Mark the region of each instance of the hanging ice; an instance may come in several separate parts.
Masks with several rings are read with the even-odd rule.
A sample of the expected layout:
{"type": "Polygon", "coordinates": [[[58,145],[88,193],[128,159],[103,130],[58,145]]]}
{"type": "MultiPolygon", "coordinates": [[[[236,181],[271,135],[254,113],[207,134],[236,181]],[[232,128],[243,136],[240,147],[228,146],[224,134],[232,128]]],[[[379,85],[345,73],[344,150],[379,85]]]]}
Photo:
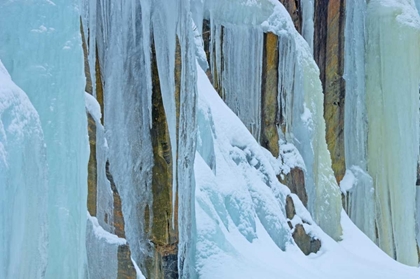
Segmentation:
{"type": "MultiPolygon", "coordinates": [[[[285,134],[280,137],[290,143],[294,144],[302,155],[306,166],[305,177],[305,186],[307,190],[309,199],[309,209],[317,223],[329,234],[338,240],[342,231],[339,224],[341,207],[341,195],[331,169],[331,161],[325,141],[325,123],[323,117],[323,97],[318,68],[313,60],[310,49],[305,41],[296,31],[287,12],[280,3],[273,1],[232,1],[227,4],[223,1],[205,1],[205,14],[209,14],[212,27],[210,54],[213,83],[230,108],[234,111],[248,128],[258,141],[261,129],[261,91],[262,39],[265,32],[274,33],[278,38],[279,61],[278,68],[278,104],[281,115],[276,118],[284,119],[285,123],[277,123],[279,127],[284,124],[285,134]],[[242,42],[244,37],[248,43],[242,42]]],[[[283,134],[280,128],[278,133],[283,134]]]]}
{"type": "Polygon", "coordinates": [[[97,43],[98,61],[104,86],[104,99],[103,103],[105,136],[109,148],[107,154],[109,162],[109,169],[121,197],[126,236],[132,252],[132,257],[143,271],[147,270],[153,274],[154,265],[158,266],[163,257],[160,253],[169,247],[175,247],[170,253],[178,263],[179,270],[186,274],[191,272],[189,262],[190,258],[189,239],[191,234],[194,186],[193,165],[195,142],[194,132],[195,126],[195,49],[192,20],[189,12],[189,1],[174,1],[169,4],[165,1],[130,1],[115,6],[113,1],[101,1],[84,16],[88,28],[96,28],[96,39],[89,38],[91,51],[97,43]],[[158,190],[160,181],[157,176],[164,175],[164,191],[158,190]],[[159,141],[163,141],[165,158],[160,158],[158,153],[162,151],[159,141]],[[159,204],[164,205],[170,204],[168,211],[158,208],[159,204]],[[170,225],[161,230],[163,221],[168,221],[170,225]],[[164,170],[160,169],[159,160],[163,160],[164,170]],[[164,214],[170,214],[170,220],[165,220],[164,214]],[[163,129],[158,134],[156,126],[163,129]],[[90,18],[97,18],[96,22],[92,22],[90,18]],[[159,192],[165,195],[159,198],[159,192]],[[154,220],[161,218],[161,222],[154,220]],[[165,230],[171,233],[165,234],[165,230]]]}
{"type": "MultiPolygon", "coordinates": [[[[39,115],[45,139],[48,168],[48,192],[44,193],[48,199],[48,224],[45,228],[49,236],[48,255],[48,263],[45,278],[83,278],[85,274],[86,255],[85,250],[87,172],[86,167],[89,152],[88,148],[84,99],[84,88],[83,59],[81,46],[79,18],[79,8],[76,1],[0,1],[0,57],[13,79],[28,95],[39,115]]],[[[34,161],[32,168],[42,167],[34,161]]]]}
{"type": "Polygon", "coordinates": [[[302,25],[302,35],[308,43],[309,47],[313,53],[314,33],[314,1],[312,0],[302,0],[301,2],[302,16],[303,20],[302,25]]]}
{"type": "Polygon", "coordinates": [[[345,68],[344,77],[346,81],[345,110],[344,136],[345,140],[345,161],[347,168],[346,177],[351,174],[355,178],[352,185],[348,185],[348,193],[346,193],[344,181],[340,183],[341,189],[346,196],[346,209],[350,217],[357,226],[372,240],[376,242],[375,225],[375,196],[372,177],[367,172],[367,127],[365,81],[365,28],[366,4],[364,0],[348,0],[346,4],[345,50],[345,68]]]}
{"type": "Polygon", "coordinates": [[[380,247],[391,256],[403,263],[411,265],[418,265],[418,259],[415,230],[415,207],[417,162],[419,149],[418,132],[419,111],[418,90],[420,75],[420,54],[418,48],[420,41],[420,20],[413,1],[386,1],[372,0],[368,3],[366,28],[367,32],[366,53],[366,98],[368,122],[368,170],[374,181],[376,203],[378,240],[380,247]]]}
{"type": "Polygon", "coordinates": [[[24,92],[12,82],[11,78],[0,60],[0,213],[0,277],[21,279],[30,278],[41,278],[45,271],[47,264],[47,250],[48,246],[47,229],[47,200],[48,196],[47,171],[47,163],[43,135],[40,121],[37,113],[24,92]]]}

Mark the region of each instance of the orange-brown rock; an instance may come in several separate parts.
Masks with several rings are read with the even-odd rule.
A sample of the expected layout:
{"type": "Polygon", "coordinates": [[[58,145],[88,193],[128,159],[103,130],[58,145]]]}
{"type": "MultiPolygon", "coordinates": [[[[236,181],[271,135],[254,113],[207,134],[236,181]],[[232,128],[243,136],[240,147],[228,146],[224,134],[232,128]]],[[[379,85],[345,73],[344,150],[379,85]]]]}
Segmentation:
{"type": "MultiPolygon", "coordinates": [[[[90,153],[88,165],[88,188],[87,207],[91,216],[96,216],[98,207],[97,202],[97,170],[96,147],[96,120],[87,112],[88,120],[88,130],[90,149],[90,153]]],[[[113,211],[114,215],[113,218],[114,222],[112,225],[114,228],[114,232],[118,237],[125,238],[124,221],[121,204],[121,199],[118,192],[111,174],[109,170],[109,162],[106,162],[106,175],[110,183],[113,194],[113,211]]],[[[129,246],[126,244],[118,247],[117,257],[118,259],[118,268],[117,279],[133,279],[137,278],[136,271],[131,260],[131,254],[129,246]]],[[[84,66],[86,81],[85,91],[92,94],[93,90],[88,57],[88,47],[86,43],[87,39],[84,32],[82,22],[80,22],[80,26],[82,39],[82,44],[84,56],[84,66]]],[[[103,116],[103,96],[102,83],[100,71],[100,66],[98,56],[96,56],[96,88],[97,96],[99,99],[103,116]]],[[[108,224],[109,220],[103,220],[108,224]]],[[[106,214],[104,218],[108,219],[106,214]]]]}
{"type": "Polygon", "coordinates": [[[278,62],[279,57],[278,46],[278,36],[272,33],[264,33],[264,46],[263,53],[262,74],[261,97],[262,106],[261,115],[261,135],[260,137],[261,145],[270,151],[275,158],[279,157],[279,148],[278,122],[278,103],[277,99],[278,93],[278,62]]]}
{"type": "Polygon", "coordinates": [[[322,82],[324,94],[324,116],[326,123],[326,141],[331,155],[332,165],[337,182],[341,181],[345,173],[344,134],[344,116],[345,94],[345,82],[343,78],[344,66],[344,38],[345,16],[345,0],[316,0],[314,22],[315,26],[314,41],[314,57],[320,69],[320,77],[322,82]]]}
{"type": "Polygon", "coordinates": [[[311,238],[306,232],[302,224],[297,224],[294,231],[292,235],[296,243],[305,255],[309,255],[310,253],[314,253],[318,252],[321,247],[321,241],[318,239],[311,238]]]}
{"type": "Polygon", "coordinates": [[[295,167],[286,175],[284,175],[284,178],[279,181],[284,184],[289,188],[292,193],[296,194],[305,206],[306,208],[308,200],[308,199],[305,186],[305,181],[304,174],[303,170],[297,167],[295,167]]]}
{"type": "Polygon", "coordinates": [[[135,268],[131,260],[131,253],[130,249],[128,245],[122,245],[118,247],[118,256],[117,254],[118,262],[118,268],[117,279],[136,279],[137,277],[135,268]]]}
{"type": "MultiPolygon", "coordinates": [[[[316,239],[307,234],[302,224],[296,224],[293,228],[292,222],[288,221],[288,224],[291,230],[293,231],[292,236],[295,241],[297,245],[305,255],[309,255],[310,253],[314,253],[318,252],[321,247],[321,243],[319,239],[316,239]]],[[[296,212],[293,200],[290,196],[286,196],[286,216],[288,220],[292,220],[296,214],[296,212]]]]}
{"type": "Polygon", "coordinates": [[[280,1],[284,6],[289,13],[291,17],[295,27],[298,32],[301,33],[302,31],[302,17],[300,0],[280,0],[280,1]]]}
{"type": "Polygon", "coordinates": [[[101,120],[102,126],[104,123],[104,96],[102,79],[101,68],[99,58],[97,45],[95,45],[96,49],[95,69],[96,81],[96,98],[100,106],[101,110],[102,117],[101,120]]]}
{"type": "MultiPolygon", "coordinates": [[[[167,121],[163,103],[158,69],[154,45],[152,45],[152,83],[153,87],[152,94],[152,123],[151,136],[153,151],[154,165],[152,169],[152,186],[153,200],[152,205],[149,211],[153,217],[149,238],[153,246],[153,257],[146,260],[146,274],[147,278],[175,278],[174,274],[178,275],[177,264],[177,250],[178,236],[177,215],[173,211],[173,206],[172,177],[173,179],[172,167],[173,161],[171,149],[171,144],[167,121]]],[[[178,62],[182,59],[178,56],[178,62]]],[[[174,77],[177,78],[177,72],[174,77]]],[[[177,207],[174,211],[177,212],[177,207]]],[[[180,52],[178,47],[178,54],[180,52]]]]}
{"type": "MultiPolygon", "coordinates": [[[[94,118],[87,112],[88,124],[88,132],[90,148],[90,154],[88,164],[88,187],[87,208],[91,216],[96,216],[97,212],[97,171],[96,148],[96,124],[94,118]]],[[[84,57],[84,69],[86,81],[85,91],[92,94],[92,81],[89,69],[88,54],[88,47],[87,49],[85,34],[83,28],[82,20],[80,18],[80,29],[82,40],[82,46],[84,57]]]]}
{"type": "Polygon", "coordinates": [[[95,121],[91,115],[87,112],[88,120],[88,131],[90,148],[90,152],[88,164],[88,189],[87,204],[87,208],[91,216],[97,216],[97,170],[96,147],[96,125],[95,121]]]}
{"type": "MultiPolygon", "coordinates": [[[[108,180],[110,183],[111,189],[113,193],[113,222],[112,226],[114,227],[114,234],[121,238],[126,238],[125,235],[125,231],[124,226],[125,226],[123,213],[122,210],[121,199],[119,193],[117,189],[112,175],[110,171],[109,165],[109,161],[107,161],[105,166],[106,170],[106,176],[108,180]]],[[[104,221],[107,222],[107,220],[104,221]]]]}
{"type": "Polygon", "coordinates": [[[286,198],[286,217],[291,220],[296,214],[294,203],[292,197],[288,195],[286,198]]]}

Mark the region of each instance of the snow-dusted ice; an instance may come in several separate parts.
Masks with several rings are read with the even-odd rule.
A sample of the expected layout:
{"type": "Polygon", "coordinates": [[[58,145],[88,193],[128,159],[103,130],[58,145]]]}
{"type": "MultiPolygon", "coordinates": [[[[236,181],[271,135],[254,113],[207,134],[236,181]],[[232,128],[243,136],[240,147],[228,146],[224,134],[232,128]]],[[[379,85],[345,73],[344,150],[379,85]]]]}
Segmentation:
{"type": "MultiPolygon", "coordinates": [[[[199,104],[199,131],[206,130],[205,138],[213,138],[205,148],[198,144],[195,163],[196,183],[196,220],[197,224],[196,257],[196,265],[199,278],[223,278],[242,279],[261,278],[272,279],[285,277],[290,278],[349,278],[379,278],[383,279],[408,278],[419,278],[420,269],[403,265],[390,258],[353,224],[344,211],[341,212],[342,240],[337,242],[327,235],[317,226],[301,203],[295,202],[297,215],[311,225],[305,224],[305,229],[320,239],[323,246],[318,253],[306,256],[294,245],[289,228],[284,226],[284,199],[289,190],[275,179],[275,169],[271,163],[273,159],[271,154],[259,146],[248,130],[237,117],[222,101],[199,66],[197,64],[198,74],[199,104]]],[[[198,143],[204,136],[200,131],[198,143]]]]}
{"type": "Polygon", "coordinates": [[[420,243],[420,197],[420,187],[415,188],[419,148],[420,18],[414,5],[420,6],[420,0],[346,0],[345,59],[346,101],[344,131],[347,170],[342,182],[336,183],[325,138],[325,121],[323,117],[323,94],[318,68],[312,56],[314,45],[314,0],[301,0],[303,35],[298,34],[288,13],[278,0],[142,0],[138,1],[90,0],[0,0],[0,279],[74,279],[117,278],[119,269],[118,249],[129,244],[132,263],[139,279],[156,247],[147,232],[151,224],[144,221],[154,201],[151,190],[153,175],[152,106],[153,86],[159,85],[168,132],[171,160],[173,214],[171,226],[179,230],[177,267],[181,278],[275,279],[280,278],[341,278],[420,279],[416,242],[420,243]],[[278,36],[278,104],[285,129],[278,128],[280,157],[276,158],[259,144],[261,131],[261,82],[265,31],[278,36]],[[89,147],[86,112],[92,117],[95,128],[97,180],[97,213],[92,217],[86,209],[89,147]],[[308,208],[277,178],[290,172],[295,166],[304,171],[308,208]],[[301,224],[310,237],[322,241],[320,250],[307,256],[298,248],[288,223],[301,224]],[[125,238],[116,235],[114,225],[114,195],[108,170],[121,199],[125,238]],[[80,22],[86,32],[88,71],[92,79],[92,94],[86,94],[80,22]],[[211,25],[210,60],[208,64],[201,35],[203,18],[211,25]],[[286,217],[286,199],[292,197],[296,213],[291,220],[286,217]],[[100,75],[105,98],[99,101],[95,81],[100,75]],[[212,75],[214,84],[223,86],[216,91],[206,74],[212,75]],[[343,195],[348,216],[342,208],[343,195]],[[399,264],[387,254],[408,265],[399,264]]]}
{"type": "MultiPolygon", "coordinates": [[[[14,174],[12,179],[23,178],[30,178],[30,170],[42,169],[45,174],[46,185],[42,186],[39,182],[34,184],[30,191],[25,191],[31,198],[42,197],[36,205],[25,207],[25,200],[19,196],[8,197],[9,202],[29,214],[34,214],[43,208],[47,212],[41,215],[47,220],[46,225],[31,218],[22,219],[14,218],[13,221],[36,233],[42,229],[48,236],[48,240],[36,242],[42,252],[42,258],[36,250],[32,255],[16,248],[8,252],[17,254],[23,261],[28,256],[28,269],[33,261],[43,260],[46,266],[38,275],[6,276],[6,278],[75,278],[83,278],[86,266],[86,254],[85,243],[87,180],[87,163],[89,152],[88,148],[84,90],[85,80],[83,69],[83,56],[81,47],[80,26],[78,1],[0,1],[0,58],[15,83],[24,90],[39,116],[39,123],[42,128],[45,158],[41,161],[40,154],[37,159],[33,154],[39,154],[37,150],[26,150],[23,157],[14,155],[15,160],[22,159],[23,168],[20,175],[14,174]],[[31,228],[31,222],[36,222],[36,228],[31,228]],[[31,194],[37,187],[41,187],[36,193],[31,194]]],[[[0,184],[0,189],[22,189],[18,180],[0,184]]],[[[1,213],[11,212],[19,213],[10,205],[1,213]]],[[[29,140],[36,140],[32,136],[22,143],[31,147],[29,140]]],[[[1,257],[10,258],[7,253],[1,253],[1,257]]],[[[15,235],[20,229],[13,229],[15,235]]],[[[38,272],[34,268],[30,274],[38,272]]],[[[32,144],[35,148],[41,144],[32,144]]],[[[29,241],[29,237],[24,240],[29,241]]]]}

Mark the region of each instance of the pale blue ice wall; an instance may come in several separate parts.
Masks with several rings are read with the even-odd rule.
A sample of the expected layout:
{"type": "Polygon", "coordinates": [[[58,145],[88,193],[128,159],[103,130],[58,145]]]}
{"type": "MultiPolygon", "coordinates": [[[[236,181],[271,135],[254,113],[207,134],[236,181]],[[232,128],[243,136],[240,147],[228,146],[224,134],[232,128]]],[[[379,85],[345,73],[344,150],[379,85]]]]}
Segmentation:
{"type": "Polygon", "coordinates": [[[367,29],[366,54],[366,102],[368,122],[368,140],[367,144],[368,164],[368,170],[374,182],[376,201],[376,219],[379,247],[402,263],[417,266],[418,262],[415,228],[415,206],[417,162],[419,147],[418,133],[419,109],[419,96],[418,89],[420,73],[420,54],[418,48],[420,41],[420,20],[412,1],[386,1],[372,0],[368,3],[366,25],[367,29]]]}
{"type": "Polygon", "coordinates": [[[86,258],[85,247],[86,207],[88,145],[84,99],[84,86],[83,59],[80,34],[78,2],[69,0],[44,1],[2,1],[0,3],[0,57],[13,79],[28,95],[39,115],[45,139],[48,165],[48,191],[42,194],[48,198],[48,221],[47,230],[49,238],[48,247],[48,261],[46,278],[83,278],[86,258]]]}
{"type": "Polygon", "coordinates": [[[47,233],[46,229],[47,215],[47,164],[43,137],[40,120],[38,115],[25,93],[13,83],[7,71],[0,60],[0,278],[40,278],[45,271],[47,260],[47,233]]]}

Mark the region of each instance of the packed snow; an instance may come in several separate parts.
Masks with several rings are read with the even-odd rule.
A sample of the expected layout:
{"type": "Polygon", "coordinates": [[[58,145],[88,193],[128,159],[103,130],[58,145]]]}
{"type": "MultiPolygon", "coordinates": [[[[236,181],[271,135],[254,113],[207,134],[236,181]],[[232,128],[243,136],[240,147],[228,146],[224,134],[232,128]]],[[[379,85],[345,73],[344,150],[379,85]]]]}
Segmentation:
{"type": "Polygon", "coordinates": [[[211,137],[212,144],[204,149],[198,144],[195,163],[196,185],[196,220],[197,224],[196,257],[196,266],[199,278],[274,278],[356,278],[420,278],[420,269],[403,265],[390,258],[382,251],[352,223],[344,211],[341,212],[342,240],[337,242],[324,233],[313,221],[306,209],[297,202],[297,215],[306,219],[312,225],[304,227],[322,241],[322,248],[318,253],[305,256],[294,243],[288,228],[284,226],[285,222],[284,209],[284,196],[290,191],[276,180],[273,167],[269,163],[267,152],[257,143],[248,130],[220,98],[205,74],[197,64],[199,99],[199,115],[204,114],[199,120],[199,128],[207,131],[206,137],[211,137]]]}

